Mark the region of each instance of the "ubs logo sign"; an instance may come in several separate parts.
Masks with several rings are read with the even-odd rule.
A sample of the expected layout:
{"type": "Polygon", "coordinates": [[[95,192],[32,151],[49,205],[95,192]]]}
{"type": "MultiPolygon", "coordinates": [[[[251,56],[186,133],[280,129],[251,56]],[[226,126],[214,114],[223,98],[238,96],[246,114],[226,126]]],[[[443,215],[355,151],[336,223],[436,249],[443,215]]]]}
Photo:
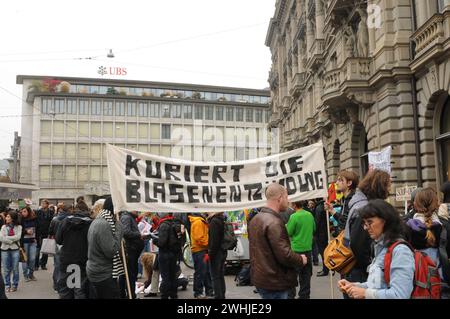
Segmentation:
{"type": "Polygon", "coordinates": [[[127,69],[123,67],[111,67],[99,66],[98,69],[97,73],[103,76],[106,75],[125,76],[127,75],[127,69]]]}

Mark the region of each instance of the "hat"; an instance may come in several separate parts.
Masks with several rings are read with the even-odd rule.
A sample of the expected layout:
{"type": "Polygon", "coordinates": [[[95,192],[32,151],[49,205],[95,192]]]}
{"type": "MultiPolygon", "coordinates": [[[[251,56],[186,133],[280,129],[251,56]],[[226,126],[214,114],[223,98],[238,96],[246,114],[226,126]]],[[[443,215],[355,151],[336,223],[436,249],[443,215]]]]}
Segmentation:
{"type": "Polygon", "coordinates": [[[31,199],[25,198],[24,201],[26,205],[31,206],[33,204],[31,199]]]}

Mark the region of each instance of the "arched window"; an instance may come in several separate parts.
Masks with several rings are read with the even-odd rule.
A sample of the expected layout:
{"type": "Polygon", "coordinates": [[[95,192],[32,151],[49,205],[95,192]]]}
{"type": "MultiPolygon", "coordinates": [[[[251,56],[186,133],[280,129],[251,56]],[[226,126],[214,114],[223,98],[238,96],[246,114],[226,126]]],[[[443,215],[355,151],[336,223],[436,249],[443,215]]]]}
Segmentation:
{"type": "Polygon", "coordinates": [[[442,166],[441,171],[443,181],[450,181],[450,96],[448,96],[444,106],[442,110],[441,116],[440,129],[439,136],[437,137],[437,141],[440,148],[442,166]]]}
{"type": "Polygon", "coordinates": [[[360,150],[360,159],[361,177],[365,176],[368,171],[369,166],[368,157],[369,152],[368,148],[368,144],[367,135],[365,131],[363,131],[361,135],[359,150],[360,150]]]}

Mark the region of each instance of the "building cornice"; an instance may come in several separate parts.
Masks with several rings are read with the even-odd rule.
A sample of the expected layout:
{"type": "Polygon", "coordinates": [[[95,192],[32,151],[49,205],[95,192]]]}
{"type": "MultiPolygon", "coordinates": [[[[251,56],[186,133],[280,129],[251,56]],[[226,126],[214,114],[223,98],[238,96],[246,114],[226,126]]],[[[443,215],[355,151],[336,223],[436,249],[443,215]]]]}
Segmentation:
{"type": "Polygon", "coordinates": [[[23,84],[24,80],[39,80],[52,79],[71,82],[71,84],[92,85],[112,85],[134,87],[157,88],[171,90],[182,90],[207,91],[214,91],[222,93],[238,93],[255,95],[266,96],[270,96],[270,91],[266,90],[256,89],[206,85],[194,84],[167,82],[159,82],[135,80],[108,79],[96,78],[71,77],[61,76],[55,76],[47,75],[49,76],[33,75],[17,75],[16,80],[16,84],[23,84]]]}

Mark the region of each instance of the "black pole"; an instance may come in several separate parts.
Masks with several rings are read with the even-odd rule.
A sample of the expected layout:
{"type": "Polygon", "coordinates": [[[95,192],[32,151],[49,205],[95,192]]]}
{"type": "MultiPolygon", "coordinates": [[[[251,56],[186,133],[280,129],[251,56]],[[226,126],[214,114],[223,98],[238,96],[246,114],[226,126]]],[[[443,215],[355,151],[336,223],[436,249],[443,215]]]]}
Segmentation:
{"type": "MultiPolygon", "coordinates": [[[[422,173],[422,169],[420,153],[420,145],[419,122],[418,110],[417,91],[417,86],[416,79],[414,74],[411,75],[412,99],[413,117],[414,127],[415,145],[416,151],[417,173],[417,179],[418,187],[422,187],[423,183],[422,173]]],[[[417,29],[416,11],[415,0],[411,0],[412,25],[412,32],[414,33],[417,29]]],[[[415,56],[415,43],[411,38],[410,43],[410,52],[411,60],[414,60],[415,56]]]]}

